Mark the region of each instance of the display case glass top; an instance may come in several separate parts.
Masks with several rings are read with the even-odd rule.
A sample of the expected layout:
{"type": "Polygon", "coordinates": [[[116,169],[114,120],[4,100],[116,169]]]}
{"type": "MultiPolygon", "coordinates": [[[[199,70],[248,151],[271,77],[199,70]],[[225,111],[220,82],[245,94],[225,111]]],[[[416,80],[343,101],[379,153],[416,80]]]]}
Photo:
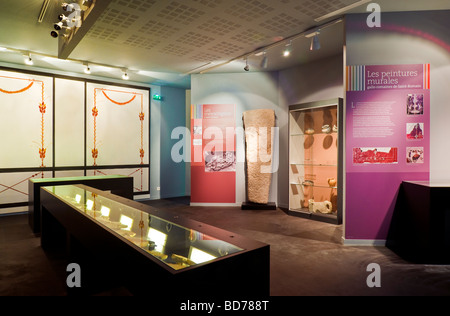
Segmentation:
{"type": "Polygon", "coordinates": [[[86,186],[62,185],[60,186],[49,186],[42,188],[57,197],[107,230],[144,251],[173,269],[179,270],[240,252],[244,250],[234,245],[196,230],[182,226],[170,221],[109,198],[107,194],[98,194],[98,190],[90,190],[86,186]]]}
{"type": "Polygon", "coordinates": [[[28,180],[34,183],[49,182],[59,182],[63,181],[72,182],[78,180],[84,180],[105,179],[124,178],[127,176],[119,175],[102,175],[100,176],[90,176],[72,177],[52,178],[36,178],[28,180]]]}

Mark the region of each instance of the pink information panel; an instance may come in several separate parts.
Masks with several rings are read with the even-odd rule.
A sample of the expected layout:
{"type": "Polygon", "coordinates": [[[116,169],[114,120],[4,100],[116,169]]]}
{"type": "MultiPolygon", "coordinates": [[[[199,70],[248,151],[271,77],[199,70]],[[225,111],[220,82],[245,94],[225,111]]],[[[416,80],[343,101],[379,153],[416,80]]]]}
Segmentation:
{"type": "Polygon", "coordinates": [[[405,180],[429,180],[430,128],[430,64],[415,64],[413,65],[392,65],[348,66],[346,70],[347,95],[346,104],[346,237],[361,239],[385,239],[400,183],[405,180]]]}
{"type": "Polygon", "coordinates": [[[203,105],[191,105],[191,133],[192,137],[191,144],[191,203],[235,203],[236,199],[236,157],[235,134],[235,106],[231,104],[203,104],[203,105]]]}

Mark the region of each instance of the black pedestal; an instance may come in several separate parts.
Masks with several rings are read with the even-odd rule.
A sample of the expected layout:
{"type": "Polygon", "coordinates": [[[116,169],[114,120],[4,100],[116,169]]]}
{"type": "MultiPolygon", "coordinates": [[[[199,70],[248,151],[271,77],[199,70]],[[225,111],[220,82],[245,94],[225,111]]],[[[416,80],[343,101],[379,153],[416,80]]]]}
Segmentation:
{"type": "Polygon", "coordinates": [[[241,208],[243,210],[276,210],[276,205],[274,202],[270,202],[266,204],[262,204],[249,202],[243,202],[241,208]]]}
{"type": "Polygon", "coordinates": [[[386,244],[387,247],[394,251],[407,260],[417,263],[428,264],[450,264],[450,208],[447,206],[450,194],[450,183],[436,183],[425,181],[405,181],[401,185],[395,209],[393,214],[386,244]]]}

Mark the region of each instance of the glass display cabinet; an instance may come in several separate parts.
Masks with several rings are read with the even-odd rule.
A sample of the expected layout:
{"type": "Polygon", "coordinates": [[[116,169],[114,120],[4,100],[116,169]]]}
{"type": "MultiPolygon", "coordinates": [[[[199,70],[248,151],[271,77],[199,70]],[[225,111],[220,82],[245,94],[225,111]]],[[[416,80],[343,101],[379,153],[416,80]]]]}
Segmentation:
{"type": "Polygon", "coordinates": [[[90,267],[112,265],[114,271],[121,271],[127,276],[123,279],[113,272],[115,280],[120,280],[133,294],[162,294],[166,291],[193,287],[195,293],[209,295],[213,293],[225,294],[229,290],[231,295],[244,291],[269,295],[269,246],[265,244],[201,223],[127,199],[82,185],[69,185],[67,186],[53,186],[41,188],[42,225],[41,242],[43,249],[53,249],[55,245],[67,248],[73,260],[88,261],[90,267]],[[92,264],[95,257],[100,258],[101,263],[92,264]]]}
{"type": "Polygon", "coordinates": [[[342,167],[343,139],[342,127],[343,119],[343,99],[334,99],[322,101],[289,106],[289,207],[288,214],[338,224],[342,224],[342,187],[343,171],[342,167]]]}
{"type": "Polygon", "coordinates": [[[50,178],[36,178],[28,180],[28,190],[29,194],[28,211],[29,224],[34,233],[40,233],[40,195],[39,197],[40,187],[49,186],[76,184],[83,184],[103,190],[108,190],[115,194],[131,199],[133,199],[133,193],[134,189],[133,184],[134,181],[133,177],[118,175],[102,175],[100,176],[88,176],[72,177],[50,178]]]}

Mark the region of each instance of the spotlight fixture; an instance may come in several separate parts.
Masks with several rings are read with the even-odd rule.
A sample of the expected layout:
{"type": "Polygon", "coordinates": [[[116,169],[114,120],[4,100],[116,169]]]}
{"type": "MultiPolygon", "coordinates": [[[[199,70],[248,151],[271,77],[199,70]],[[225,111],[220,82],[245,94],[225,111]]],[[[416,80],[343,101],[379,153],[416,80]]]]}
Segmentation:
{"type": "Polygon", "coordinates": [[[248,63],[248,56],[246,59],[246,66],[244,68],[245,71],[249,71],[250,69],[248,63]]]}
{"type": "Polygon", "coordinates": [[[71,23],[76,23],[76,19],[74,18],[71,19],[63,14],[61,14],[58,16],[58,20],[62,22],[67,22],[68,24],[71,23]]]}
{"type": "Polygon", "coordinates": [[[316,30],[316,31],[310,33],[304,36],[307,38],[311,38],[310,50],[312,51],[315,50],[319,50],[321,47],[319,39],[320,30],[316,30]]]}
{"type": "Polygon", "coordinates": [[[291,52],[291,49],[292,41],[290,41],[289,44],[287,44],[284,51],[283,52],[283,56],[286,57],[290,56],[291,52]]]}
{"type": "Polygon", "coordinates": [[[61,22],[56,23],[54,25],[54,29],[57,30],[57,31],[62,29],[63,27],[63,23],[61,22]]]}
{"type": "Polygon", "coordinates": [[[68,3],[64,3],[63,2],[62,7],[64,11],[69,11],[69,12],[74,10],[75,9],[75,5],[73,3],[69,4],[68,3]]]}
{"type": "Polygon", "coordinates": [[[129,80],[129,76],[128,75],[127,70],[123,70],[123,72],[122,79],[125,80],[129,80]]]}
{"type": "Polygon", "coordinates": [[[67,26],[65,26],[64,27],[63,22],[59,22],[54,24],[54,29],[58,31],[64,29],[70,30],[71,28],[67,26]]]}
{"type": "Polygon", "coordinates": [[[268,66],[268,58],[265,51],[264,50],[263,56],[264,56],[262,60],[260,66],[261,64],[261,68],[266,69],[268,66]]]}
{"type": "Polygon", "coordinates": [[[85,66],[84,73],[87,74],[91,74],[91,70],[89,66],[90,65],[86,63],[85,66]]]}
{"type": "Polygon", "coordinates": [[[76,18],[71,18],[64,15],[65,14],[61,14],[58,16],[58,20],[62,22],[58,23],[56,24],[58,24],[66,22],[68,27],[80,27],[81,25],[81,20],[79,16],[74,17],[76,18]]]}
{"type": "Polygon", "coordinates": [[[50,32],[50,35],[54,38],[58,38],[60,36],[67,38],[69,36],[66,34],[59,34],[59,32],[54,30],[50,32]]]}
{"type": "Polygon", "coordinates": [[[321,47],[319,39],[319,37],[320,36],[316,35],[312,38],[310,49],[311,50],[319,50],[321,47]]]}
{"type": "Polygon", "coordinates": [[[30,66],[34,64],[33,60],[32,59],[30,54],[25,56],[24,57],[24,61],[26,65],[30,65],[30,66]]]}

